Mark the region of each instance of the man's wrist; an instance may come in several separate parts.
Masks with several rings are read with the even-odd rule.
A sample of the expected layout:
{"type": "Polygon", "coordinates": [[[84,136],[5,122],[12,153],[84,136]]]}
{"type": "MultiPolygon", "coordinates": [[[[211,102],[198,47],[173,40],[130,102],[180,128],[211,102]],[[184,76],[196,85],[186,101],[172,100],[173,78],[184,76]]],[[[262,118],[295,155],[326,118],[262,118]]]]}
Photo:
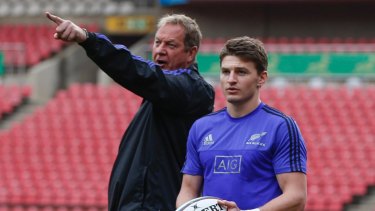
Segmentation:
{"type": "Polygon", "coordinates": [[[78,42],[80,43],[86,41],[89,37],[89,33],[86,28],[82,28],[83,32],[84,30],[85,38],[82,40],[78,42]]]}

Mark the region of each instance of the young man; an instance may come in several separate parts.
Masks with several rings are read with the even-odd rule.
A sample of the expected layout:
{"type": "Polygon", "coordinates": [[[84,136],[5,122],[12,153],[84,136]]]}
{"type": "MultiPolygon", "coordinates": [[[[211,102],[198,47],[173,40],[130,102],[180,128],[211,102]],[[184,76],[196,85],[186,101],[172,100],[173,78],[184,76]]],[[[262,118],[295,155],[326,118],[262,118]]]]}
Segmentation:
{"type": "Polygon", "coordinates": [[[112,44],[107,37],[101,34],[88,32],[70,21],[46,12],[47,17],[58,25],[54,38],[79,43],[85,50],[87,54],[98,66],[118,83],[125,88],[144,98],[142,105],[127,129],[122,139],[117,157],[113,167],[109,185],[109,211],[157,210],[168,211],[175,210],[175,203],[182,180],[180,173],[186,153],[186,141],[190,127],[196,119],[212,111],[214,99],[214,92],[212,87],[199,75],[197,67],[194,63],[201,39],[201,32],[195,21],[184,15],[169,15],[160,19],[152,51],[152,55],[154,62],[135,56],[124,46],[112,44]]]}
{"type": "Polygon", "coordinates": [[[241,37],[228,40],[220,54],[221,71],[220,76],[221,87],[226,100],[226,108],[201,118],[194,123],[188,137],[186,162],[182,170],[184,174],[182,186],[177,201],[177,206],[200,195],[215,196],[224,199],[218,203],[227,207],[229,211],[247,210],[276,211],[282,210],[289,211],[304,209],[306,198],[306,149],[302,137],[294,119],[267,105],[260,100],[260,89],[265,83],[267,79],[267,55],[261,42],[248,37],[241,37]]]}

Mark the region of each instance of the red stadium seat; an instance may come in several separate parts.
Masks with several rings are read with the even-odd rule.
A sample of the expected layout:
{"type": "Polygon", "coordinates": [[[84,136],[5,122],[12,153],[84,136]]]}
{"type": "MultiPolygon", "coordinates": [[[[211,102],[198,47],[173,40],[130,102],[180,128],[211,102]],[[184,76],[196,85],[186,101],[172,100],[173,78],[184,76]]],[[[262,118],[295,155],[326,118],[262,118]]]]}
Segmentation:
{"type": "MultiPolygon", "coordinates": [[[[23,50],[18,50],[18,51],[10,49],[4,51],[5,57],[5,63],[7,66],[26,67],[32,66],[45,59],[49,57],[55,53],[61,50],[65,46],[69,44],[64,42],[53,39],[52,36],[55,30],[55,25],[36,25],[14,24],[8,24],[6,25],[0,25],[0,44],[3,43],[14,45],[21,46],[25,49],[23,50]]],[[[95,24],[89,24],[85,26],[92,31],[97,31],[99,27],[95,24]]]]}

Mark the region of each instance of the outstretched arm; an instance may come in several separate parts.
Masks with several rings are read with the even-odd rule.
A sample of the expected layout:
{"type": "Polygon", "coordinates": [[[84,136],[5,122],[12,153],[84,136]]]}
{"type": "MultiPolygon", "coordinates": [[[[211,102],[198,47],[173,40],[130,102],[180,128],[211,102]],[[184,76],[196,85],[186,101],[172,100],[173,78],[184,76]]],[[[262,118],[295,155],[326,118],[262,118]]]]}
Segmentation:
{"type": "Polygon", "coordinates": [[[72,22],[73,21],[63,19],[59,17],[48,12],[46,12],[46,17],[52,21],[57,25],[55,35],[54,33],[54,38],[57,39],[64,41],[71,42],[75,42],[79,43],[83,42],[87,39],[87,35],[86,31],[77,25],[72,22]]]}
{"type": "Polygon", "coordinates": [[[187,111],[193,115],[202,115],[211,112],[214,95],[212,88],[199,77],[194,75],[193,67],[182,71],[170,72],[172,74],[165,74],[159,66],[153,62],[132,54],[126,46],[114,44],[105,36],[97,33],[87,32],[82,28],[70,21],[47,12],[46,17],[57,25],[54,38],[59,40],[79,43],[85,50],[87,55],[92,60],[106,73],[120,85],[147,100],[155,103],[162,108],[169,109],[183,115],[188,115],[187,111]],[[190,74],[194,76],[191,77],[179,77],[190,74]]]}

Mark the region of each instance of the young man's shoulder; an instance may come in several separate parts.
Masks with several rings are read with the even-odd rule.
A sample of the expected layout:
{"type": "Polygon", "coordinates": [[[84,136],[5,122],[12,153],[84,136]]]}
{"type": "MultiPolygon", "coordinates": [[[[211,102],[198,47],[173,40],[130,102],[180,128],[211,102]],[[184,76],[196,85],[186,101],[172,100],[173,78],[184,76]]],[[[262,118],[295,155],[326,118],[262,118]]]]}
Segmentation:
{"type": "Polygon", "coordinates": [[[273,107],[266,104],[263,105],[262,109],[265,115],[269,116],[268,117],[273,119],[274,121],[277,120],[282,122],[286,120],[292,120],[292,117],[279,110],[278,109],[273,107]]]}

